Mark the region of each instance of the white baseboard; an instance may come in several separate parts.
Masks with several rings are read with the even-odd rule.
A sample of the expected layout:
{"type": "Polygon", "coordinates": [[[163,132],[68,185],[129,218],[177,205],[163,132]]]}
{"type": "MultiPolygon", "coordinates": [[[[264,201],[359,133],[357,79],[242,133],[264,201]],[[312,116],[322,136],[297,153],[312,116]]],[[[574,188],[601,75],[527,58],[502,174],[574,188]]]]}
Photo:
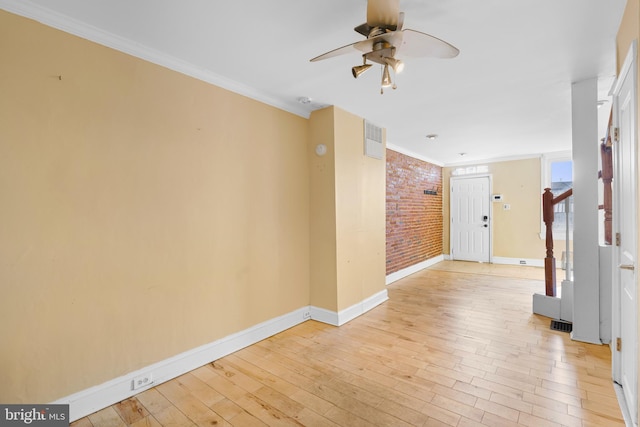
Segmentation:
{"type": "Polygon", "coordinates": [[[338,313],[338,326],[342,325],[356,318],[379,305],[380,304],[388,300],[388,294],[386,289],[348,308],[343,310],[338,313]]]}
{"type": "Polygon", "coordinates": [[[340,326],[348,322],[374,308],[380,304],[388,300],[388,294],[386,289],[350,307],[339,312],[335,312],[317,307],[310,307],[312,319],[335,326],[340,326]]]}
{"type": "Polygon", "coordinates": [[[637,427],[638,423],[633,420],[630,414],[629,408],[627,404],[625,395],[621,385],[614,381],[613,383],[614,389],[616,393],[617,398],[623,417],[626,426],[633,427],[637,427]]]}
{"type": "Polygon", "coordinates": [[[540,267],[544,267],[544,259],[539,259],[517,258],[497,257],[493,257],[491,262],[495,264],[514,265],[522,265],[540,267]]]}
{"type": "Polygon", "coordinates": [[[386,289],[338,313],[312,306],[306,306],[284,315],[264,322],[247,329],[188,351],[106,382],[52,402],[54,404],[68,404],[70,408],[70,422],[74,421],[133,396],[148,389],[177,377],[285,330],[311,319],[336,326],[340,326],[370,310],[388,299],[386,289]],[[144,387],[134,390],[132,386],[134,378],[150,374],[153,378],[153,382],[144,387]]]}
{"type": "Polygon", "coordinates": [[[196,348],[101,384],[52,402],[53,404],[70,404],[70,421],[74,421],[130,397],[154,386],[163,383],[234,352],[287,329],[305,321],[304,314],[310,311],[310,307],[304,307],[292,312],[256,325],[250,328],[196,348]],[[153,382],[145,387],[132,390],[133,378],[150,373],[153,377],[153,382]]]}
{"type": "Polygon", "coordinates": [[[443,254],[438,256],[419,263],[418,263],[406,268],[390,274],[386,276],[386,284],[388,285],[396,281],[415,273],[440,262],[446,258],[443,254]]]}
{"type": "Polygon", "coordinates": [[[534,294],[533,297],[532,309],[533,313],[548,317],[552,319],[560,319],[561,307],[561,299],[557,297],[552,297],[541,294],[534,294]]]}

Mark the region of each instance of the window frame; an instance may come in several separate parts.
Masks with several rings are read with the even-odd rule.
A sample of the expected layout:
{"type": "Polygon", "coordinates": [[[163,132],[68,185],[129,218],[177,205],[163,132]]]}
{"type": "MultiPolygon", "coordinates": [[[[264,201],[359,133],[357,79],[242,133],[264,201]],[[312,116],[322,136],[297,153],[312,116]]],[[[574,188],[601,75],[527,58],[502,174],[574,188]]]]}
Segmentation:
{"type": "MultiPolygon", "coordinates": [[[[560,152],[548,153],[541,155],[541,183],[540,194],[544,194],[544,188],[551,188],[551,175],[552,169],[551,167],[552,163],[557,162],[569,161],[573,162],[571,151],[562,151],[560,152]]],[[[540,201],[540,239],[546,239],[546,228],[543,220],[542,207],[542,201],[540,201]]],[[[565,233],[554,234],[554,240],[565,240],[565,233]]],[[[572,171],[573,173],[573,166],[572,171]]]]}

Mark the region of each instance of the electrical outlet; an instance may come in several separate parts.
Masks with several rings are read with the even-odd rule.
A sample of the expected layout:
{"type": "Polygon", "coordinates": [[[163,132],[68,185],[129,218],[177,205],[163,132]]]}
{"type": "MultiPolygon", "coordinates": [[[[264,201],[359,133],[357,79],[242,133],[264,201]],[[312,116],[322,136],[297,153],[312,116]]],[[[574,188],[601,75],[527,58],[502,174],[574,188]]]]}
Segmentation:
{"type": "Polygon", "coordinates": [[[136,377],[132,380],[132,390],[135,390],[143,388],[153,384],[153,377],[151,373],[147,373],[136,377]]]}
{"type": "Polygon", "coordinates": [[[311,315],[309,310],[303,312],[303,320],[307,320],[311,319],[311,315]]]}

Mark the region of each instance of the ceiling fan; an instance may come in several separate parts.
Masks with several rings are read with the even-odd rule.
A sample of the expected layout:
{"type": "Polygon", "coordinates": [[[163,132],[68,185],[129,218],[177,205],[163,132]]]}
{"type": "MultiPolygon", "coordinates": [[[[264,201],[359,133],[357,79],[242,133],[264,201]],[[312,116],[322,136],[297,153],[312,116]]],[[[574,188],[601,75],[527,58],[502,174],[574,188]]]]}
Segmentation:
{"type": "Polygon", "coordinates": [[[355,27],[354,30],[368,38],[330,51],[309,60],[314,62],[349,53],[355,49],[362,52],[363,64],[352,67],[352,73],[355,79],[372,66],[369,62],[377,63],[383,66],[381,89],[381,94],[388,86],[396,90],[396,85],[392,83],[389,67],[393,69],[396,74],[401,72],[404,67],[404,63],[395,57],[397,53],[400,57],[422,57],[453,58],[459,54],[459,50],[447,42],[425,33],[410,29],[403,29],[404,13],[399,11],[399,0],[367,0],[367,22],[355,27]]]}

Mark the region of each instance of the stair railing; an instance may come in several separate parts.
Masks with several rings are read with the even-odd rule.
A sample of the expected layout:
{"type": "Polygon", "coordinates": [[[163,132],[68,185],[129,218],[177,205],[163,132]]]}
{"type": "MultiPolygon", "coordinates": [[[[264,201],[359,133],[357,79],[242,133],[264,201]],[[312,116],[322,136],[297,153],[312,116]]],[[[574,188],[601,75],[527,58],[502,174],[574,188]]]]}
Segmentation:
{"type": "Polygon", "coordinates": [[[598,173],[598,178],[602,179],[603,187],[603,204],[598,207],[604,210],[604,241],[605,245],[612,245],[612,189],[613,173],[612,144],[610,132],[612,126],[612,118],[610,114],[609,124],[605,138],[603,138],[600,148],[601,152],[601,160],[602,168],[598,173]]]}
{"type": "MultiPolygon", "coordinates": [[[[557,296],[556,289],[556,265],[553,250],[553,234],[554,210],[554,206],[571,196],[573,191],[571,188],[555,198],[550,188],[545,188],[542,198],[543,210],[543,219],[546,229],[546,246],[545,269],[545,295],[553,297],[557,296]]],[[[569,252],[567,249],[566,256],[567,270],[569,262],[569,252]]],[[[567,219],[570,208],[568,202],[566,206],[567,219]]],[[[567,235],[569,222],[567,221],[567,235]]],[[[567,243],[568,246],[568,238],[567,243]]]]}

